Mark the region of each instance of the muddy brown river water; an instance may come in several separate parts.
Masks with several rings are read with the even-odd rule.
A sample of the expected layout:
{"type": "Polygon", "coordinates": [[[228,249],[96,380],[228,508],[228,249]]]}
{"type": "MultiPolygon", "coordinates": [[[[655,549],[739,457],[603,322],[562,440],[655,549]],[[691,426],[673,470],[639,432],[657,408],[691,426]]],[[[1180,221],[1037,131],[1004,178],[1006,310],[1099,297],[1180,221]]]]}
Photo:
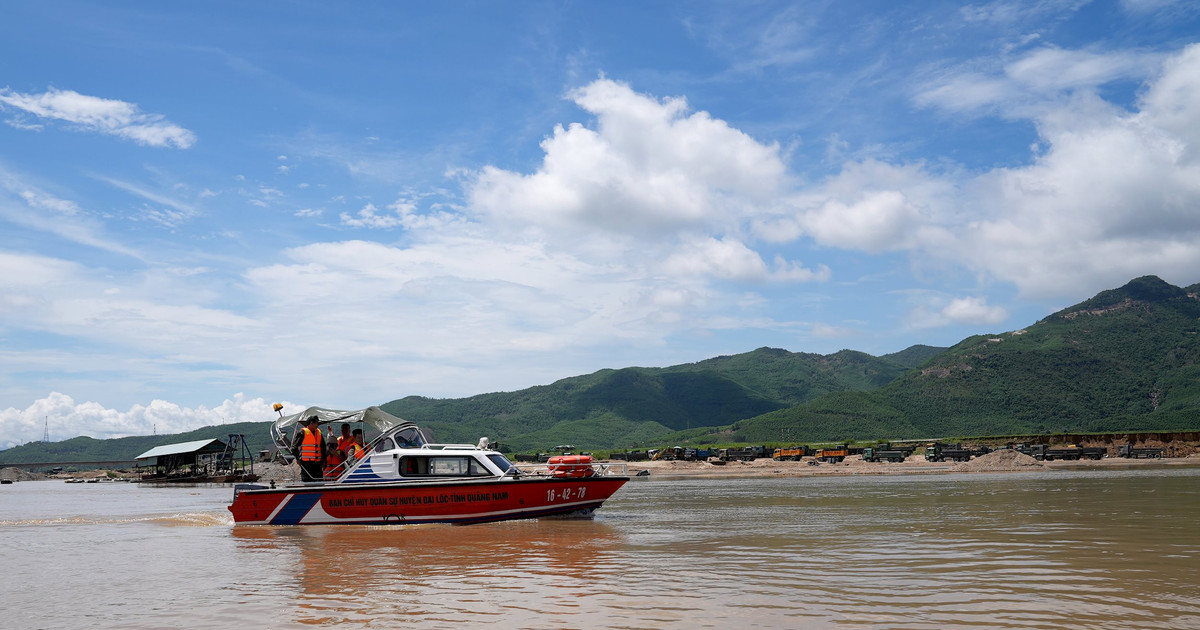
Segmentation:
{"type": "Polygon", "coordinates": [[[633,480],[589,521],[528,521],[466,526],[357,527],[233,527],[225,507],[233,491],[221,486],[163,488],[131,484],[65,484],[55,481],[21,482],[0,489],[0,553],[6,578],[0,627],[17,629],[158,628],[462,627],[490,625],[507,628],[1200,628],[1200,468],[853,477],[633,480]]]}

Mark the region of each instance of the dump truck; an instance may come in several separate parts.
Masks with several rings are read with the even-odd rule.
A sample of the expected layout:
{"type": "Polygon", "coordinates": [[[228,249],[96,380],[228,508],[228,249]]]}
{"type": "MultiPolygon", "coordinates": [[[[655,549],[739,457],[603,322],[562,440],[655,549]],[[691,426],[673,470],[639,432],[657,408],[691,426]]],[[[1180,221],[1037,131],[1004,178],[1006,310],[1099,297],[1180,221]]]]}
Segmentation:
{"type": "Polygon", "coordinates": [[[766,456],[766,448],[763,446],[748,446],[744,447],[717,449],[716,456],[722,461],[732,461],[736,460],[747,461],[752,461],[760,457],[766,456]]]}
{"type": "Polygon", "coordinates": [[[952,445],[937,443],[926,448],[925,453],[925,460],[932,462],[952,461],[961,462],[969,461],[976,451],[964,448],[959,444],[952,445]]]}
{"type": "Polygon", "coordinates": [[[808,446],[791,446],[776,449],[773,454],[773,459],[780,461],[798,461],[804,457],[812,455],[816,452],[808,446]]]}
{"type": "Polygon", "coordinates": [[[1129,444],[1118,446],[1117,457],[1138,459],[1147,458],[1162,458],[1166,456],[1166,449],[1161,447],[1134,447],[1129,444]]]}
{"type": "Polygon", "coordinates": [[[882,461],[893,462],[904,462],[908,454],[905,450],[897,449],[890,449],[878,447],[865,447],[862,456],[863,461],[870,462],[878,462],[882,461]]]}
{"type": "Polygon", "coordinates": [[[1084,459],[1101,460],[1107,453],[1107,449],[1103,447],[1083,447],[1077,444],[1066,445],[1054,447],[1045,444],[1019,445],[1018,450],[1040,461],[1052,461],[1056,460],[1073,461],[1084,459]]]}
{"type": "Polygon", "coordinates": [[[820,449],[816,451],[815,456],[817,460],[829,463],[837,463],[842,461],[850,454],[850,450],[847,445],[841,445],[831,448],[820,449]]]}

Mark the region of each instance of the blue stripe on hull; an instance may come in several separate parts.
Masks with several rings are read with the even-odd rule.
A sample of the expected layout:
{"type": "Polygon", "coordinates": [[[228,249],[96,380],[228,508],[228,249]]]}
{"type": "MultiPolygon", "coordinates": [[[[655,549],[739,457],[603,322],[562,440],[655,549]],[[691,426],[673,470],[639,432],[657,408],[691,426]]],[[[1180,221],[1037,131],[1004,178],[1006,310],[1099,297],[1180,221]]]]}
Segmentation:
{"type": "Polygon", "coordinates": [[[324,493],[312,492],[310,493],[302,493],[293,495],[286,505],[280,510],[271,523],[277,525],[297,525],[320,500],[324,493]]]}
{"type": "Polygon", "coordinates": [[[328,521],[321,524],[385,525],[402,525],[407,523],[418,524],[457,524],[461,525],[545,517],[584,511],[589,511],[593,512],[601,506],[603,501],[591,503],[575,504],[563,507],[552,507],[528,510],[515,515],[510,512],[485,516],[439,517],[424,518],[407,521],[401,517],[397,520],[393,520],[388,517],[377,521],[361,521],[339,520],[328,521]]]}

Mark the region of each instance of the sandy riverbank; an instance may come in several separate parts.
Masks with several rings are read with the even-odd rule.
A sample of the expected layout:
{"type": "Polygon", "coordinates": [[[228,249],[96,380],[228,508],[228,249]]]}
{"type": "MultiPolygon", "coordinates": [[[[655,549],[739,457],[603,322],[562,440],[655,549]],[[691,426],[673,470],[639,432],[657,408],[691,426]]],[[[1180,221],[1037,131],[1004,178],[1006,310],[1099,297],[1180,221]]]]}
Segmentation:
{"type": "Polygon", "coordinates": [[[746,462],[659,461],[630,463],[628,469],[631,476],[645,470],[653,477],[780,477],[855,475],[884,475],[1012,472],[1048,470],[1110,470],[1186,466],[1200,466],[1200,454],[1183,458],[1141,459],[1107,458],[1097,461],[1061,461],[1043,462],[1011,450],[1002,450],[978,457],[968,462],[927,462],[922,455],[912,455],[904,463],[863,462],[860,456],[853,456],[840,463],[834,464],[827,463],[811,464],[809,458],[798,462],[762,459],[746,462]]]}
{"type": "MultiPolygon", "coordinates": [[[[1200,454],[1165,459],[1139,459],[1107,458],[1100,460],[1040,462],[1029,456],[1010,450],[1001,450],[964,462],[927,462],[922,455],[915,454],[902,463],[863,462],[860,456],[853,456],[840,463],[811,463],[810,459],[799,461],[776,461],[772,459],[727,462],[707,461],[653,461],[628,463],[628,473],[632,476],[646,470],[654,478],[790,477],[857,475],[888,475],[1013,472],[1048,470],[1117,470],[1189,466],[1200,466],[1200,454]]],[[[28,473],[15,468],[0,468],[0,478],[15,481],[28,481],[40,479],[93,478],[115,478],[128,476],[116,471],[98,470],[51,476],[28,473]]],[[[299,480],[298,466],[259,462],[253,467],[261,482],[291,483],[299,480]]],[[[618,467],[625,462],[610,462],[618,467]]]]}

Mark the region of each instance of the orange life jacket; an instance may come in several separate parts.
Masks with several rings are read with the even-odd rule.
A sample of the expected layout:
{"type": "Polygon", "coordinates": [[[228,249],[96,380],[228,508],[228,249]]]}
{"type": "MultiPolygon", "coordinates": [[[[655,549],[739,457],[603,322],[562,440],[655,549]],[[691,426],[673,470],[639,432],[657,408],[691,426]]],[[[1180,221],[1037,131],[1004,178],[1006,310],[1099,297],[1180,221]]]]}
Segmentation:
{"type": "Polygon", "coordinates": [[[321,460],[321,433],[319,428],[311,430],[305,426],[300,451],[300,458],[303,461],[318,462],[321,460]]]}
{"type": "Polygon", "coordinates": [[[323,471],[325,479],[333,479],[340,475],[342,469],[341,465],[342,461],[338,456],[339,451],[335,449],[331,450],[327,448],[327,454],[323,471]]]}

